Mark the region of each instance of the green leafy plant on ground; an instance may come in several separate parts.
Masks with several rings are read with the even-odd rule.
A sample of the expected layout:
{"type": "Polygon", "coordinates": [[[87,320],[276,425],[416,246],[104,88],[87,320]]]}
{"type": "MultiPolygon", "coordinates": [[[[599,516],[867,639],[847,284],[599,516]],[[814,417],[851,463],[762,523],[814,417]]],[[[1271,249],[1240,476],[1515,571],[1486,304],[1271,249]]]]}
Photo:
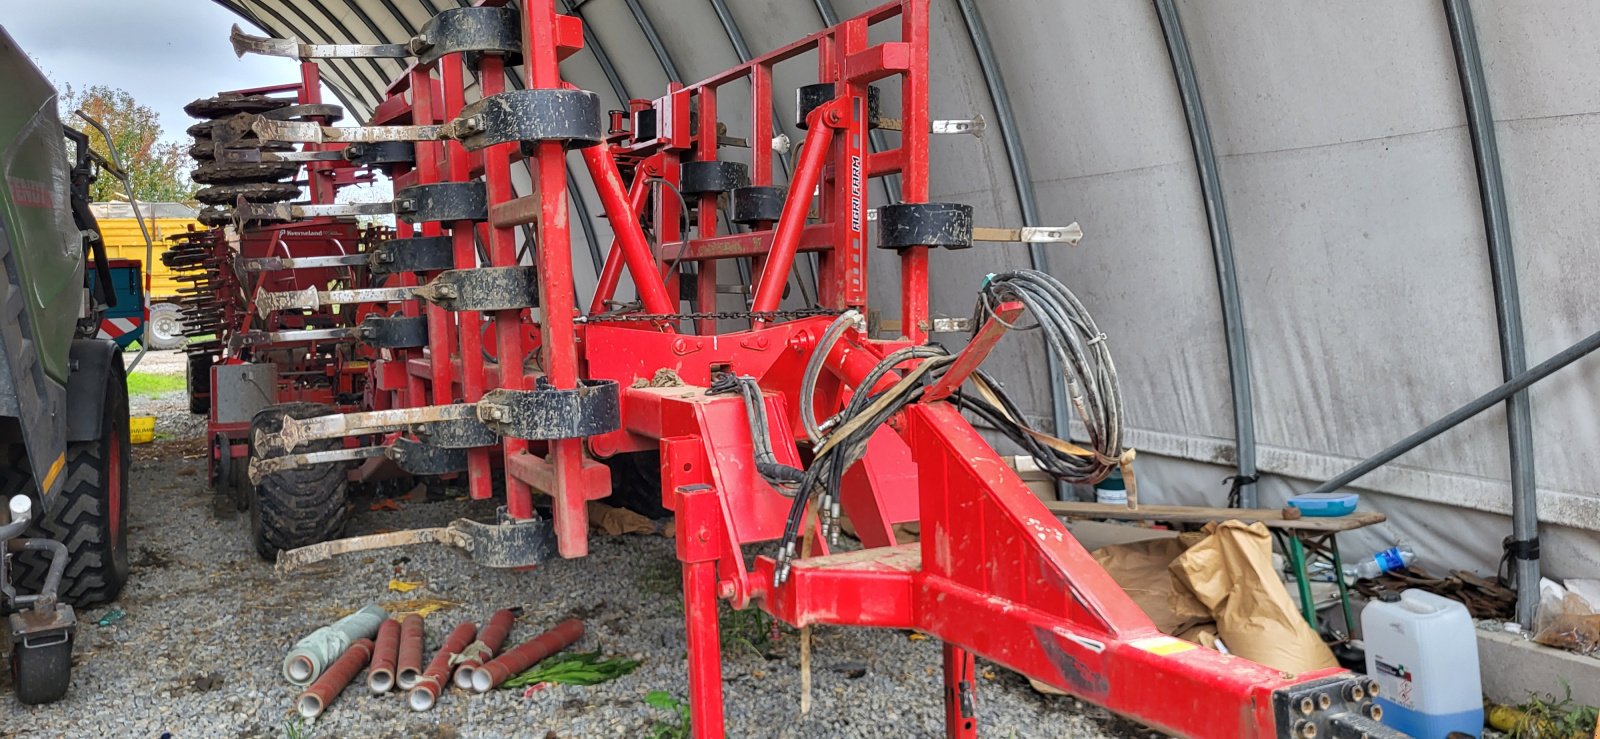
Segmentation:
{"type": "Polygon", "coordinates": [[[687,739],[690,735],[691,720],[689,707],[673,695],[665,691],[652,691],[645,696],[645,703],[654,708],[671,713],[671,718],[657,721],[651,728],[652,739],[687,739]]]}
{"type": "Polygon", "coordinates": [[[155,374],[136,372],[128,376],[127,381],[129,395],[133,397],[151,397],[186,389],[186,379],[180,375],[155,374]]]}
{"type": "Polygon", "coordinates": [[[502,688],[517,688],[543,683],[574,685],[592,685],[608,682],[631,672],[640,665],[640,661],[616,658],[602,659],[599,650],[591,652],[572,654],[546,660],[524,672],[514,676],[502,683],[502,688]]]}
{"type": "Polygon", "coordinates": [[[1571,698],[1571,688],[1567,685],[1565,697],[1559,700],[1548,694],[1542,695],[1530,692],[1529,702],[1518,708],[1522,715],[1514,724],[1508,733],[1514,739],[1585,739],[1594,736],[1600,714],[1595,707],[1578,704],[1571,698]]]}

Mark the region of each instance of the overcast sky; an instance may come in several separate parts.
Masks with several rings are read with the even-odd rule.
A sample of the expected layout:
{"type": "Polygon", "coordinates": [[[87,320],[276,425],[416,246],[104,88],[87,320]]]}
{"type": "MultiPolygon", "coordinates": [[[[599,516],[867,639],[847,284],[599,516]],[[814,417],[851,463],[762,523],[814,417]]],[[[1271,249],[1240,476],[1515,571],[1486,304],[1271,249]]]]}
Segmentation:
{"type": "MultiPolygon", "coordinates": [[[[186,102],[222,91],[298,81],[298,67],[293,60],[257,56],[235,57],[228,39],[230,26],[238,21],[248,32],[258,32],[237,16],[208,0],[0,0],[0,23],[60,89],[65,83],[81,88],[100,83],[129,92],[137,101],[154,109],[160,115],[166,139],[188,141],[184,129],[194,121],[181,111],[186,102]]],[[[325,93],[328,102],[338,101],[325,93]]]]}

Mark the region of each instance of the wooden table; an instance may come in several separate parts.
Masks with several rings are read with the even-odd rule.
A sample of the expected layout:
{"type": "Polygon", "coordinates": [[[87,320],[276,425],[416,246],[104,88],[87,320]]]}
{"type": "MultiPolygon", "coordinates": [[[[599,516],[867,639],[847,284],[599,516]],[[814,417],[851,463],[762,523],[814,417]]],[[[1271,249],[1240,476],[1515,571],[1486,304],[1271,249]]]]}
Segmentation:
{"type": "Polygon", "coordinates": [[[1231,520],[1262,524],[1277,535],[1282,534],[1287,542],[1285,549],[1297,579],[1302,611],[1308,622],[1316,628],[1316,611],[1311,591],[1306,553],[1307,545],[1328,551],[1338,587],[1340,601],[1347,627],[1353,635],[1357,632],[1336,534],[1382,523],[1388,519],[1383,513],[1359,511],[1337,517],[1304,517],[1295,509],[1239,509],[1141,504],[1137,509],[1119,505],[1062,501],[1044,501],[1046,508],[1059,517],[1070,518],[1201,524],[1231,520]]]}

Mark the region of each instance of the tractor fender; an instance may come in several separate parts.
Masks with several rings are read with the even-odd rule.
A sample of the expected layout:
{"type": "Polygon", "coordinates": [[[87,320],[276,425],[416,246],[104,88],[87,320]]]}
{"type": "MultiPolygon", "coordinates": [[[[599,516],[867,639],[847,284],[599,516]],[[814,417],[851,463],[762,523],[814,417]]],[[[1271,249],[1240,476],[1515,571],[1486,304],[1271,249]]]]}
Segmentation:
{"type": "Polygon", "coordinates": [[[113,340],[97,339],[74,339],[69,350],[69,364],[71,371],[68,379],[66,397],[66,437],[68,442],[91,441],[100,439],[103,414],[102,406],[106,395],[103,388],[110,382],[125,382],[121,348],[113,340]]]}

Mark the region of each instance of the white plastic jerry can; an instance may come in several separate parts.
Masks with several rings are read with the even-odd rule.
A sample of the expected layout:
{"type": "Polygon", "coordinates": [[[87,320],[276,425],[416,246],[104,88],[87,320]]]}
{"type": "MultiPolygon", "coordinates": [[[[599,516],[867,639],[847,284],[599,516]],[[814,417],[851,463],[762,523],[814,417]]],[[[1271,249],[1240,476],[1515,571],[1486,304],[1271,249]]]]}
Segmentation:
{"type": "Polygon", "coordinates": [[[1382,723],[1420,739],[1443,739],[1453,732],[1480,737],[1484,719],[1476,634],[1472,620],[1463,603],[1413,588],[1399,595],[1387,591],[1367,606],[1360,617],[1365,638],[1367,673],[1381,688],[1376,700],[1383,710],[1382,723]]]}

